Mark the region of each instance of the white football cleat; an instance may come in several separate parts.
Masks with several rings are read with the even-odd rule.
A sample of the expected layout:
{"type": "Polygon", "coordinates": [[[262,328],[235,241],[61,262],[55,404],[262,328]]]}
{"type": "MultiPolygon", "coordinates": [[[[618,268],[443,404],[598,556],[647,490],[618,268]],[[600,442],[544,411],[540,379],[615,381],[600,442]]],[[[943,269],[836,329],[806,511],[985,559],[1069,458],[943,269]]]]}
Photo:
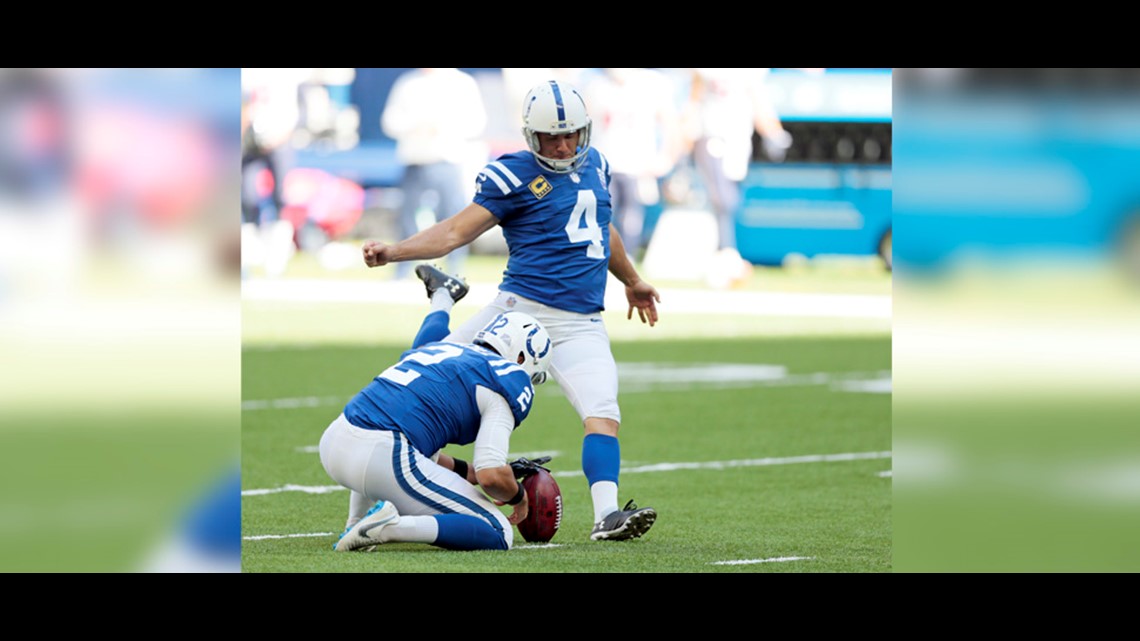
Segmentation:
{"type": "Polygon", "coordinates": [[[380,534],[385,527],[398,522],[400,516],[393,503],[385,501],[378,501],[357,524],[345,531],[334,545],[334,550],[339,552],[357,550],[364,548],[372,548],[384,542],[380,539],[380,534]]]}

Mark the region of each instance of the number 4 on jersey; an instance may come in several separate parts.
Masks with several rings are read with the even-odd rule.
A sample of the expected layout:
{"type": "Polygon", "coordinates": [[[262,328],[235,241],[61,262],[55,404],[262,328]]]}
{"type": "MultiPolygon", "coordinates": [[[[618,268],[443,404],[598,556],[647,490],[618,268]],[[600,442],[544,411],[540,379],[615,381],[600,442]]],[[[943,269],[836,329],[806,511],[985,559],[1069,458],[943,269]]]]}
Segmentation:
{"type": "Polygon", "coordinates": [[[597,221],[597,203],[595,193],[591,190],[579,190],[577,201],[568,221],[565,230],[571,243],[589,242],[590,244],[587,248],[587,256],[596,259],[604,259],[605,255],[602,243],[603,235],[597,221]],[[583,216],[585,220],[585,227],[581,227],[583,216]]]}

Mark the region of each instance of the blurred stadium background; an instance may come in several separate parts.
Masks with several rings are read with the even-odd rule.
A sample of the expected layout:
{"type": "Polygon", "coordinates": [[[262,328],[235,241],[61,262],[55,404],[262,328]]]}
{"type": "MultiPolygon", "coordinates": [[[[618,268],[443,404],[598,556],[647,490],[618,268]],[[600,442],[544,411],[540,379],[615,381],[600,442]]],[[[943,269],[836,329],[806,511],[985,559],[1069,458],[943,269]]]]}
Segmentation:
{"type": "MultiPolygon", "coordinates": [[[[664,289],[663,325],[652,329],[607,317],[620,360],[666,362],[671,344],[698,336],[748,337],[762,353],[793,345],[824,345],[823,336],[885,340],[901,376],[890,367],[894,459],[891,560],[860,567],[901,571],[1135,571],[1140,460],[1135,428],[1138,349],[1135,169],[1140,146],[1135,69],[772,69],[769,90],[794,141],[783,163],[772,162],[757,139],[736,227],[752,271],[724,283],[651,261],[653,241],[668,249],[670,218],[708,238],[700,189],[676,192],[692,175],[661,176],[659,204],[647,211],[641,268],[664,289]],[[898,252],[881,222],[884,187],[904,232],[898,252]],[[836,237],[795,229],[792,220],[846,227],[836,237]],[[791,203],[812,214],[797,219],[791,203]]],[[[384,96],[400,69],[3,69],[0,74],[0,343],[4,357],[0,448],[6,480],[0,493],[0,567],[7,571],[132,571],[176,568],[237,569],[236,467],[255,402],[299,397],[318,385],[292,383],[289,396],[249,385],[267,378],[243,368],[243,355],[259,362],[279,346],[290,363],[306,345],[367,344],[394,351],[418,321],[421,290],[383,270],[361,271],[355,246],[364,237],[393,239],[399,168],[377,123],[384,96]],[[266,233],[257,252],[243,251],[235,217],[247,176],[237,171],[245,119],[258,101],[275,101],[284,153],[297,178],[284,173],[290,229],[285,257],[271,262],[266,233]],[[83,537],[62,528],[80,518],[83,537]]],[[[487,154],[519,146],[507,105],[502,69],[468,69],[479,79],[488,107],[487,154]]],[[[499,256],[494,237],[481,241],[467,268],[477,292],[496,281],[499,256]]],[[[301,362],[299,383],[320,379],[301,362]]]]}
{"type": "Polygon", "coordinates": [[[99,572],[189,568],[228,571],[238,570],[239,533],[235,514],[240,440],[240,372],[239,241],[234,219],[241,185],[238,177],[240,69],[4,69],[0,71],[0,389],[0,569],[11,572],[99,572]]]}

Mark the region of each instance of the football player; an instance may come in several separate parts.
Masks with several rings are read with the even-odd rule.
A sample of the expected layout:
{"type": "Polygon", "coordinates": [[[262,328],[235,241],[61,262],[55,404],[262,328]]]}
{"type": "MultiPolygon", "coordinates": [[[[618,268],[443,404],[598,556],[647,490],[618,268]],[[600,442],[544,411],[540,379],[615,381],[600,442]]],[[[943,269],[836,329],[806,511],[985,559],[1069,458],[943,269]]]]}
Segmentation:
{"type": "Polygon", "coordinates": [[[412,348],[353,397],[322,435],[319,446],[321,464],[332,479],[351,490],[349,515],[345,531],[334,545],[336,551],[371,549],[386,542],[420,542],[454,550],[511,549],[514,526],[528,515],[527,497],[511,463],[506,462],[511,434],[530,412],[536,385],[545,381],[553,350],[547,331],[532,317],[516,310],[496,315],[481,327],[470,343],[439,342],[447,332],[450,306],[468,292],[467,284],[425,264],[415,271],[425,282],[433,310],[426,318],[412,348]],[[474,443],[474,458],[470,464],[440,452],[448,444],[464,445],[474,443]],[[502,505],[514,506],[509,518],[496,507],[502,505]]]}
{"type": "Polygon", "coordinates": [[[450,335],[447,340],[469,341],[498,314],[512,310],[523,311],[537,319],[548,330],[556,349],[549,370],[581,417],[584,430],[581,463],[592,495],[595,524],[589,538],[596,540],[622,540],[643,536],[658,516],[651,507],[639,508],[631,501],[619,510],[618,485],[620,467],[618,385],[617,370],[601,315],[608,271],[625,285],[629,319],[636,308],[641,321],[652,326],[659,320],[656,305],[661,299],[656,289],[638,275],[611,220],[610,171],[604,156],[590,145],[592,124],[581,94],[566,83],[550,80],[532,88],[523,100],[523,131],[528,150],[504,155],[485,166],[478,176],[474,201],[457,214],[393,246],[371,240],[362,247],[365,263],[372,268],[393,262],[437,258],[471,242],[495,225],[500,225],[510,253],[498,297],[450,335]]]}

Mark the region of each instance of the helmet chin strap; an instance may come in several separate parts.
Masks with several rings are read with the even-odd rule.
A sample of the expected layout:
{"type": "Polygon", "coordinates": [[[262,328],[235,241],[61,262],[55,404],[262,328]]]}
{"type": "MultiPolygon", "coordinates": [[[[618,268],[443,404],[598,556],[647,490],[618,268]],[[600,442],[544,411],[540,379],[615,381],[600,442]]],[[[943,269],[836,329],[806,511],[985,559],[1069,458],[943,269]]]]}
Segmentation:
{"type": "Polygon", "coordinates": [[[536,151],[531,150],[537,161],[545,167],[557,173],[566,174],[573,172],[584,164],[586,155],[586,151],[576,151],[574,157],[566,159],[553,159],[542,156],[536,151]],[[559,164],[563,165],[560,169],[559,164]]]}
{"type": "Polygon", "coordinates": [[[575,168],[572,160],[568,159],[561,162],[569,162],[570,164],[564,167],[557,167],[556,161],[540,156],[536,153],[535,155],[537,160],[546,168],[556,173],[571,173],[575,168]]]}

